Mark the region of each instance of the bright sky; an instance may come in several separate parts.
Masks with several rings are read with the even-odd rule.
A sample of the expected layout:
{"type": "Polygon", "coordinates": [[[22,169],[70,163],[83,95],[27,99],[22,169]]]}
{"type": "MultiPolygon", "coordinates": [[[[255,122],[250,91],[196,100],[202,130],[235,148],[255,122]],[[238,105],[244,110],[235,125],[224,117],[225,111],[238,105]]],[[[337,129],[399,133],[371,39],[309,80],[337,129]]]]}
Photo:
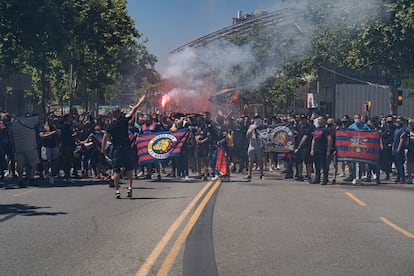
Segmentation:
{"type": "Polygon", "coordinates": [[[279,8],[277,6],[281,1],[279,0],[129,0],[127,7],[128,13],[135,21],[136,27],[143,35],[143,37],[148,39],[147,46],[150,52],[158,57],[157,69],[162,71],[162,67],[166,65],[169,52],[179,47],[200,37],[231,25],[233,17],[237,17],[237,11],[241,10],[244,14],[251,13],[256,10],[260,10],[273,11],[279,8]]]}

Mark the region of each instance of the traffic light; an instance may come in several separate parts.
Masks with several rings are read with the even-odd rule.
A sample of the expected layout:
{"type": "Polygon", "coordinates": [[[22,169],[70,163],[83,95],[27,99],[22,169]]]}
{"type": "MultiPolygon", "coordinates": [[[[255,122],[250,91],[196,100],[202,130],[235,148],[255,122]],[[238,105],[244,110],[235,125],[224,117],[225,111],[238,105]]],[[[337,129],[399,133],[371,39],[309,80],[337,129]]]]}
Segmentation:
{"type": "Polygon", "coordinates": [[[402,106],[403,104],[403,92],[402,90],[398,90],[397,99],[397,104],[398,106],[402,106]]]}

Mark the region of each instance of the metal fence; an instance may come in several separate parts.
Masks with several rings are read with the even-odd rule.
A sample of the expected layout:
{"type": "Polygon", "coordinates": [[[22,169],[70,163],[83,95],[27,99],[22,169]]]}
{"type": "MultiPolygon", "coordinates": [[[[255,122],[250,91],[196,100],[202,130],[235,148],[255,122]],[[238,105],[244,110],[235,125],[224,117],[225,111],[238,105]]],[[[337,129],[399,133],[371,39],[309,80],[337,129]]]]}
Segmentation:
{"type": "MultiPolygon", "coordinates": [[[[336,85],[335,106],[335,114],[339,117],[345,114],[352,116],[357,113],[362,114],[366,114],[372,116],[386,115],[391,113],[390,102],[391,93],[389,87],[373,85],[342,84],[341,84],[336,85]],[[371,101],[371,108],[370,112],[365,110],[364,105],[366,101],[371,101]]],[[[402,106],[398,106],[398,114],[405,117],[414,118],[414,98],[408,98],[409,90],[403,90],[403,94],[404,98],[402,106]]]]}

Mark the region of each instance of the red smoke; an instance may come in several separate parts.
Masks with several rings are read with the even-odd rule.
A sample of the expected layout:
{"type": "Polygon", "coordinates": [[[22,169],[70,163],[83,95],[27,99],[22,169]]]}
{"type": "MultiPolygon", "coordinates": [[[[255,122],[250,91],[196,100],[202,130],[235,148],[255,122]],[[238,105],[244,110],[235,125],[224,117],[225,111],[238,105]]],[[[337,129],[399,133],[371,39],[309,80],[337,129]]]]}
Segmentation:
{"type": "Polygon", "coordinates": [[[210,110],[212,103],[207,99],[211,96],[215,94],[216,90],[212,85],[205,81],[198,87],[186,87],[186,85],[178,83],[172,80],[163,80],[163,85],[161,89],[165,93],[162,98],[161,104],[163,108],[173,107],[178,109],[176,110],[170,110],[176,112],[199,113],[210,110]]]}

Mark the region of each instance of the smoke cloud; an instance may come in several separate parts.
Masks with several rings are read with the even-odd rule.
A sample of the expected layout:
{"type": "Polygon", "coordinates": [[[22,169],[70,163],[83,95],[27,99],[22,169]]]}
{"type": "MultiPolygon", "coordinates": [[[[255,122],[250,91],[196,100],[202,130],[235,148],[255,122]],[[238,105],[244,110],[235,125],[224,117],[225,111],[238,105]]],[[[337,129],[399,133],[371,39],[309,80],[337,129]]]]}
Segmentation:
{"type": "Polygon", "coordinates": [[[381,0],[325,0],[323,5],[324,17],[314,19],[307,15],[315,4],[312,0],[300,0],[298,1],[291,1],[288,6],[284,1],[283,5],[279,2],[267,11],[271,12],[286,8],[289,14],[285,14],[280,22],[270,26],[262,33],[258,33],[257,37],[266,36],[267,45],[258,45],[253,42],[242,46],[238,46],[227,40],[223,39],[210,42],[203,46],[197,47],[188,47],[181,51],[170,55],[167,67],[162,74],[163,79],[168,79],[180,84],[178,88],[168,91],[175,100],[180,99],[180,105],[188,111],[197,112],[209,110],[210,106],[207,98],[223,88],[228,87],[239,87],[246,91],[255,89],[266,79],[279,73],[285,61],[290,60],[298,60],[308,55],[312,48],[312,40],[320,30],[320,25],[316,25],[316,22],[321,23],[325,26],[335,26],[342,24],[357,26],[368,24],[379,17],[379,11],[382,4],[381,0]],[[258,61],[261,57],[257,55],[257,47],[263,47],[260,49],[265,60],[258,61]],[[234,79],[235,71],[244,78],[234,79]]]}

